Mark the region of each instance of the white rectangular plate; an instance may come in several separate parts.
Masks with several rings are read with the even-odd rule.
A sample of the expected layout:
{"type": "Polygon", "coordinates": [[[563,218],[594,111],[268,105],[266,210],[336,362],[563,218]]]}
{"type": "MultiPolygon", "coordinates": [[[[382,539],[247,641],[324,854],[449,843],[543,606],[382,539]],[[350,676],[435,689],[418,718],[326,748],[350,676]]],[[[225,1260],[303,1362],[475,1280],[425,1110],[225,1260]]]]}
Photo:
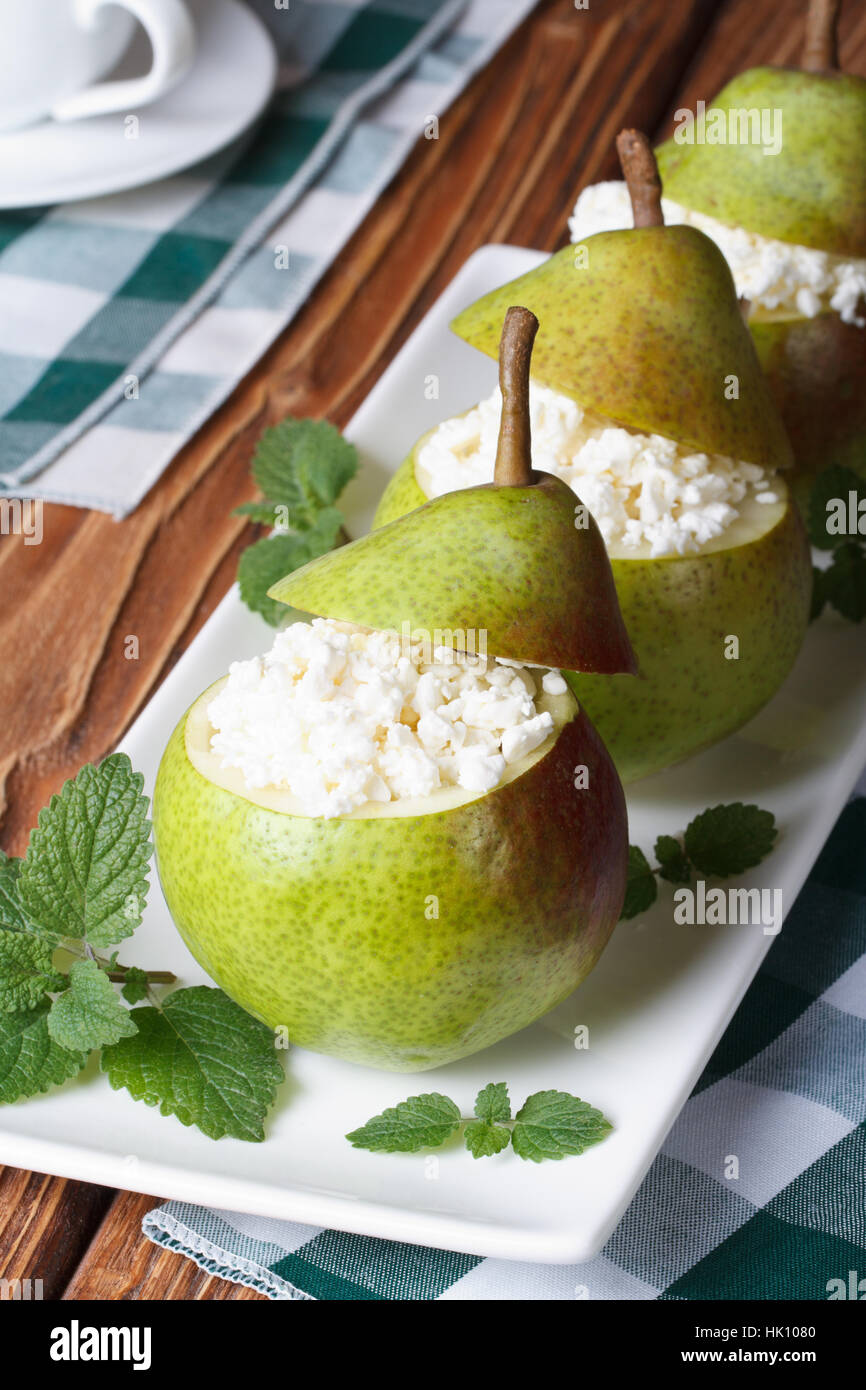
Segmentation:
{"type": "MultiPolygon", "coordinates": [[[[759,926],[687,927],[674,925],[670,890],[663,885],[657,907],[631,924],[621,924],[594,974],[575,995],[536,1025],[480,1054],[438,1071],[409,1076],[377,1072],[303,1051],[289,1053],[287,1080],[260,1146],[227,1139],[215,1142],[110,1088],[92,1063],[82,1077],[59,1091],[0,1111],[0,1162],[229,1209],[490,1256],[549,1262],[580,1262],[597,1253],[621,1216],[773,940],[759,926]],[[421,1155],[376,1155],[351,1149],[344,1132],[415,1091],[443,1090],[469,1114],[477,1089],[489,1081],[506,1080],[517,1104],[538,1088],[573,1091],[603,1110],[616,1128],[606,1141],[579,1158],[536,1166],[508,1153],[480,1163],[456,1147],[441,1153],[433,1166],[421,1155]],[[589,1026],[590,1050],[574,1049],[575,1026],[589,1026]]],[[[741,733],[683,766],[647,781],[629,792],[630,838],[649,851],[659,832],[678,833],[706,805],[743,799],[774,811],[781,831],[777,850],[743,883],[781,889],[790,907],[866,760],[866,669],[859,633],[827,616],[812,628],[794,673],[772,704],[741,733]]],[[[495,384],[495,364],[453,337],[447,325],[454,313],[480,295],[539,263],[539,253],[492,245],[474,254],[407,343],[352,421],[348,434],[361,449],[365,464],[342,502],[352,535],[365,532],[384,484],[421,431],[479,400],[495,384]],[[439,399],[429,400],[431,379],[438,379],[439,399]]],[[[185,708],[231,661],[267,649],[272,633],[230,592],[146,708],[122,744],[151,789],[162,749],[185,708]]],[[[135,938],[135,963],[174,970],[185,985],[207,979],[177,936],[155,881],[144,921],[135,938]]]]}

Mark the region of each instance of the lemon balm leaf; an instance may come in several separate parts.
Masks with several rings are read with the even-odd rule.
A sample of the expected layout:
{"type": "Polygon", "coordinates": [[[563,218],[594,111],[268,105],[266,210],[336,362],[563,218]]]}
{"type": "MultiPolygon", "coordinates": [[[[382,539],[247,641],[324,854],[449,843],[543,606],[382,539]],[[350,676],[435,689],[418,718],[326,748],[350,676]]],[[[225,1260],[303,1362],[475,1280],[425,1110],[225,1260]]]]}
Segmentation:
{"type": "Polygon", "coordinates": [[[835,548],[831,566],[822,572],[820,592],[824,602],[829,602],[844,618],[853,623],[861,623],[866,617],[866,554],[860,544],[850,541],[835,548]]]}
{"type": "Polygon", "coordinates": [[[493,1156],[506,1149],[511,1141],[511,1131],[503,1126],[480,1120],[467,1121],[464,1132],[464,1139],[466,1148],[474,1159],[493,1156]]]}
{"type": "Polygon", "coordinates": [[[555,1089],[536,1093],[528,1098],[516,1117],[512,1138],[513,1149],[521,1158],[535,1162],[552,1159],[557,1160],[582,1153],[589,1146],[599,1142],[611,1132],[612,1126],[600,1112],[578,1098],[555,1089]]]}
{"type": "Polygon", "coordinates": [[[679,841],[672,836],[662,835],[657,838],[654,851],[657,860],[660,866],[660,876],[671,883],[680,884],[688,884],[691,879],[691,867],[688,859],[679,841]]]}
{"type": "Polygon", "coordinates": [[[115,1043],[121,1038],[133,1036],[137,1029],[130,1012],[123,1007],[108,977],[93,960],[74,962],[69,971],[69,987],[54,1000],[48,1016],[48,1031],[57,1044],[70,1050],[91,1050],[115,1043]]]}
{"type": "Polygon", "coordinates": [[[23,931],[0,930],[0,1012],[15,1012],[34,1008],[46,993],[63,988],[66,980],[52,966],[53,947],[51,942],[23,931]]]}
{"type": "Polygon", "coordinates": [[[342,516],[336,509],[329,508],[321,511],[311,529],[289,534],[278,533],[261,539],[244,550],[239,561],[238,576],[241,598],[248,607],[262,616],[273,626],[280,626],[290,611],[285,604],[271,599],[268,594],[270,588],[289,573],[333,548],[342,525],[342,516]]]}
{"type": "Polygon", "coordinates": [[[268,504],[288,507],[288,525],[295,529],[309,527],[323,508],[331,507],[358,469],[357,450],[327,421],[289,417],[265,431],[258,443],[252,466],[253,477],[268,504]]]}
{"type": "Polygon", "coordinates": [[[217,988],[196,986],[173,992],[160,1008],[143,1005],[129,1014],[138,1031],[103,1050],[101,1066],[114,1089],[127,1089],[134,1099],[159,1108],[162,1115],[175,1115],[185,1126],[195,1125],[212,1140],[228,1136],[253,1142],[264,1140],[264,1120],[285,1074],[275,1051],[274,1034],[217,988]]]}
{"type": "Polygon", "coordinates": [[[125,1000],[131,1004],[135,1004],[146,998],[148,991],[148,975],[146,971],[134,966],[126,968],[121,992],[125,1000]]]}
{"type": "Polygon", "coordinates": [[[655,902],[658,890],[655,876],[646,857],[638,846],[629,845],[626,893],[622,913],[622,919],[629,919],[648,909],[655,902]]]}
{"type": "Polygon", "coordinates": [[[438,1147],[456,1132],[461,1123],[460,1111],[454,1102],[440,1093],[425,1093],[408,1099],[374,1117],[364,1125],[345,1136],[354,1147],[367,1149],[376,1152],[415,1152],[424,1148],[438,1147]]]}
{"type": "Polygon", "coordinates": [[[726,877],[739,874],[761,862],[772,848],[777,836],[774,815],[754,805],[730,803],[708,809],[693,819],[687,827],[684,838],[685,851],[695,868],[707,876],[726,877]]]}
{"type": "Polygon", "coordinates": [[[86,938],[92,946],[108,946],[132,934],[141,921],[147,890],[147,875],[151,849],[147,798],[142,794],[143,776],[133,771],[127,755],[114,753],[97,766],[88,764],[54,796],[40,813],[17,880],[22,908],[39,926],[61,937],[86,938]]]}
{"type": "Polygon", "coordinates": [[[83,1051],[70,1051],[57,1044],[50,1036],[47,1023],[50,1004],[46,999],[36,1009],[9,1013],[0,1013],[0,1103],[5,1104],[41,1094],[53,1086],[61,1084],[79,1072],[87,1062],[87,1053],[83,1051]]]}
{"type": "Polygon", "coordinates": [[[474,1111],[476,1117],[481,1120],[491,1122],[507,1120],[511,1119],[511,1107],[508,1095],[507,1084],[503,1083],[490,1083],[479,1092],[475,1102],[474,1111]]]}

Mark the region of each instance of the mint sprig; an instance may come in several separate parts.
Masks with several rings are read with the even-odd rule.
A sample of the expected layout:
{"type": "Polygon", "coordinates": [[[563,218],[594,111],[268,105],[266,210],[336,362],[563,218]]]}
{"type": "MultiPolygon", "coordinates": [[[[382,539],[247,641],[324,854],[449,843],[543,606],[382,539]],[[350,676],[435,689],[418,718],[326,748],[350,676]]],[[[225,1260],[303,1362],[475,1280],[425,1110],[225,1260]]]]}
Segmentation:
{"type": "Polygon", "coordinates": [[[625,901],[621,918],[628,920],[647,910],[658,898],[658,876],[674,884],[689,884],[695,872],[710,877],[724,878],[740,874],[760,863],[773,848],[778,834],[773,815],[755,805],[730,802],[707,809],[689,823],[681,840],[669,835],[658,836],[654,851],[659,866],[654,870],[640,846],[630,846],[625,901]]]}
{"type": "Polygon", "coordinates": [[[604,1139],[613,1128],[601,1113],[573,1095],[555,1090],[543,1091],[529,1096],[513,1121],[506,1083],[491,1083],[479,1092],[474,1105],[474,1117],[463,1117],[455,1102],[441,1093],[427,1093],[412,1097],[372,1118],[364,1125],[346,1135],[353,1147],[376,1152],[412,1152],[442,1146],[462,1128],[465,1147],[474,1159],[495,1156],[510,1145],[518,1156],[529,1161],[557,1160],[582,1153],[587,1147],[604,1139]]]}
{"type": "Polygon", "coordinates": [[[195,1125],[212,1140],[228,1136],[258,1143],[264,1139],[263,1119],[274,1101],[276,1090],[283,1079],[283,1069],[276,1055],[273,1033],[215,987],[195,986],[170,994],[161,1007],[149,1006],[134,1009],[130,1015],[136,1032],[103,1051],[101,1065],[114,1089],[126,1088],[135,1099],[159,1108],[162,1115],[174,1115],[185,1125],[195,1125]]]}
{"type": "Polygon", "coordinates": [[[587,1147],[603,1140],[613,1127],[599,1111],[571,1094],[549,1089],[529,1097],[517,1115],[512,1136],[513,1149],[522,1158],[535,1162],[582,1154],[587,1147]]]}
{"type": "Polygon", "coordinates": [[[374,1152],[415,1152],[423,1148],[440,1146],[455,1133],[461,1123],[460,1111],[453,1101],[439,1093],[425,1093],[409,1098],[395,1107],[389,1108],[346,1136],[354,1147],[367,1149],[374,1152]]]}
{"type": "Polygon", "coordinates": [[[57,1044],[51,1037],[48,1028],[49,1001],[45,998],[34,1008],[12,1013],[0,1013],[0,1105],[32,1097],[66,1081],[81,1071],[87,1060],[87,1052],[70,1050],[57,1044]]]}
{"type": "Polygon", "coordinates": [[[622,910],[622,918],[630,919],[651,907],[657,896],[657,885],[653,870],[642,850],[637,846],[629,845],[625,901],[622,910]]]}
{"type": "Polygon", "coordinates": [[[253,461],[252,475],[264,498],[240,505],[235,512],[274,529],[274,534],[260,539],[242,553],[237,576],[243,601],[273,626],[279,626],[287,614],[286,606],[268,598],[267,590],[285,575],[334,548],[344,521],[334,504],[358,468],[357,451],[329,421],[287,418],[261,435],[253,461]]]}
{"type": "Polygon", "coordinates": [[[492,1156],[509,1146],[512,1137],[510,1129],[501,1122],[511,1120],[511,1108],[506,1083],[490,1083],[478,1093],[474,1107],[475,1119],[467,1122],[464,1129],[464,1140],[466,1147],[474,1158],[492,1156]]]}
{"type": "Polygon", "coordinates": [[[0,934],[0,1012],[16,1012],[36,1007],[47,992],[64,988],[64,977],[53,968],[53,947],[51,943],[22,931],[2,930],[0,934]]]}
{"type": "Polygon", "coordinates": [[[849,622],[860,623],[866,618],[866,481],[851,469],[832,465],[820,474],[813,484],[808,507],[808,529],[811,542],[817,548],[831,552],[831,560],[826,568],[813,567],[813,592],[811,618],[816,619],[828,604],[849,622]]]}
{"type": "Polygon", "coordinates": [[[68,988],[53,1001],[48,1017],[48,1030],[55,1043],[71,1051],[89,1051],[111,1044],[136,1033],[136,1026],[130,1014],[123,1006],[108,976],[93,959],[73,962],[69,971],[68,988]]]}
{"type": "Polygon", "coordinates": [[[114,754],[98,766],[84,766],[41,813],[23,861],[0,855],[0,1104],[34,1096],[80,1073],[92,1051],[99,1051],[111,1084],[216,1138],[226,1135],[255,1142],[264,1138],[263,1122],[283,1075],[271,1032],[216,988],[199,987],[177,990],[161,1001],[153,986],[175,983],[172,973],[119,964],[116,950],[107,959],[98,949],[129,937],[141,918],[152,846],[142,779],[124,755],[114,754]],[[126,1008],[147,999],[145,1007],[126,1008]]]}
{"type": "Polygon", "coordinates": [[[130,936],[141,921],[147,890],[147,872],[151,851],[146,798],[142,795],[143,776],[133,772],[128,758],[117,753],[106,758],[99,766],[86,765],[40,813],[16,882],[21,905],[39,932],[56,938],[85,938],[91,947],[105,947],[130,936]]]}
{"type": "Polygon", "coordinates": [[[277,533],[254,542],[242,552],[238,567],[238,580],[241,598],[251,610],[259,613],[272,626],[278,626],[290,611],[285,604],[268,597],[268,590],[289,573],[330,550],[334,547],[342,526],[342,516],[334,507],[322,511],[308,530],[290,533],[277,533]]]}

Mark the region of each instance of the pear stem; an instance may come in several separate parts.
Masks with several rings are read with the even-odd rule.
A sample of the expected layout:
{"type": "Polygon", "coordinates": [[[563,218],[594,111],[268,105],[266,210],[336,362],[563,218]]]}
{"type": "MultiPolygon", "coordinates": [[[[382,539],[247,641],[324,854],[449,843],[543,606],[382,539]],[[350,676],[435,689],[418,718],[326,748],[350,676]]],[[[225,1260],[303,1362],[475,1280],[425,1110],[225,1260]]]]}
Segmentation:
{"type": "Polygon", "coordinates": [[[840,7],[840,0],[811,0],[806,19],[806,30],[801,65],[803,70],[809,72],[819,72],[838,69],[839,65],[837,45],[837,23],[840,7]]]}
{"type": "Polygon", "coordinates": [[[532,347],[539,325],[536,316],[526,308],[513,306],[507,310],[501,335],[499,355],[499,376],[502,399],[502,411],[493,481],[496,486],[529,486],[532,481],[531,437],[529,403],[529,384],[532,347]]]}
{"type": "Polygon", "coordinates": [[[624,177],[626,181],[632,206],[634,228],[665,225],[661,204],[662,187],[654,153],[647,137],[643,132],[626,128],[617,135],[616,145],[624,177]]]}

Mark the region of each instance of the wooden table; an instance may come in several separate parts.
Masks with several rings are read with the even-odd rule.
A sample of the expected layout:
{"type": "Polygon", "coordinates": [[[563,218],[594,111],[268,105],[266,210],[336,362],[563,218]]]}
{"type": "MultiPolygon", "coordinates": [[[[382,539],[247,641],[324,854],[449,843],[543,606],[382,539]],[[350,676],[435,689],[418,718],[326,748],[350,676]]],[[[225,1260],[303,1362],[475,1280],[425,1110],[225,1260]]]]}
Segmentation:
{"type": "MultiPolygon", "coordinates": [[[[43,545],[29,548],[14,536],[0,542],[0,711],[0,802],[3,848],[21,855],[40,807],[81,765],[110,751],[231,585],[240,551],[256,535],[231,510],[253,494],[248,469],[253,446],[262,429],[290,412],[346,422],[419,320],[476,246],[496,240],[552,250],[566,240],[566,221],[580,187],[618,174],[612,145],[618,129],[632,124],[660,138],[678,107],[709,99],[737,70],[760,63],[796,63],[806,0],[589,0],[589,10],[577,9],[573,0],[545,0],[440,121],[439,140],[422,140],[291,327],[176,460],[134,514],[119,524],[103,514],[58,506],[45,507],[43,545]],[[139,658],[125,659],[125,638],[138,636],[139,658]]],[[[159,1250],[141,1237],[140,1220],[156,1199],[8,1168],[0,1170],[0,1278],[42,1279],[45,1299],[251,1299],[260,1295],[206,1275],[180,1256],[159,1250]]],[[[866,75],[866,5],[847,0],[841,28],[841,63],[866,75]]]]}

